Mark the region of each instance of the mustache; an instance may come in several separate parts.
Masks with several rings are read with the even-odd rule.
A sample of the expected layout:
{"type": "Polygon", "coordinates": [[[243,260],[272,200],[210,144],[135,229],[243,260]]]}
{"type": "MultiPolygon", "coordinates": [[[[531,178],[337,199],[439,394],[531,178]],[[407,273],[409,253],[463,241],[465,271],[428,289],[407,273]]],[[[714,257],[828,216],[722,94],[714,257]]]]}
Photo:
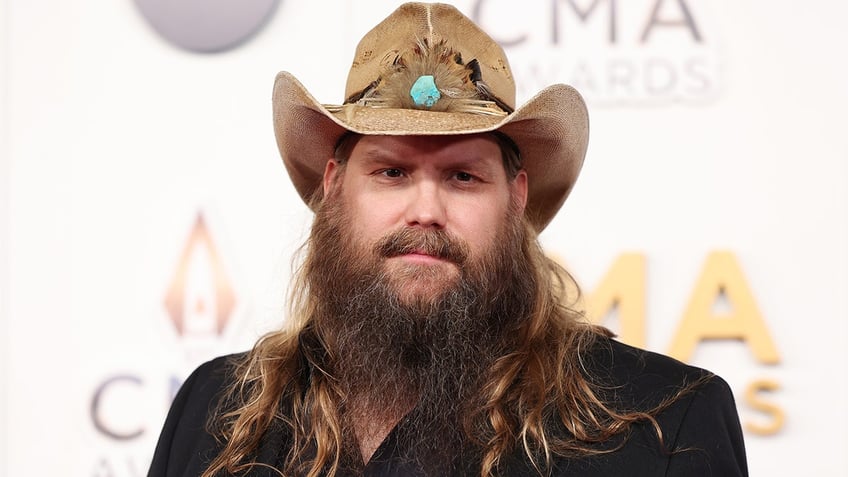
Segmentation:
{"type": "Polygon", "coordinates": [[[426,230],[411,228],[404,228],[393,232],[380,239],[375,246],[375,250],[378,256],[388,258],[411,253],[423,253],[444,260],[450,261],[458,265],[463,265],[468,260],[469,250],[466,243],[443,230],[432,229],[426,230]]]}

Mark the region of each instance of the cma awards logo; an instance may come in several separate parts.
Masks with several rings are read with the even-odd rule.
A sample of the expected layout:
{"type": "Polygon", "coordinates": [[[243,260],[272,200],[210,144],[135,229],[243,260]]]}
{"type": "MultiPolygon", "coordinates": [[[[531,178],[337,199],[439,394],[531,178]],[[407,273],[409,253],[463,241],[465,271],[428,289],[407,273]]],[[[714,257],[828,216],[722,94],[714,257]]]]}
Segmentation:
{"type": "Polygon", "coordinates": [[[198,214],[194,225],[186,243],[165,298],[164,304],[177,333],[185,339],[200,338],[217,338],[223,331],[235,306],[235,295],[232,285],[224,267],[219,249],[216,247],[202,214],[198,214]]]}
{"type": "Polygon", "coordinates": [[[518,96],[526,98],[550,84],[562,82],[575,86],[593,105],[613,104],[650,105],[667,102],[698,102],[714,99],[719,91],[719,65],[718,42],[710,13],[710,2],[699,0],[541,0],[517,4],[510,0],[474,0],[470,16],[507,49],[518,90],[518,96]]]}
{"type": "MultiPolygon", "coordinates": [[[[711,2],[704,0],[538,0],[517,3],[513,0],[469,0],[454,3],[506,49],[521,101],[550,84],[563,82],[575,86],[592,105],[653,105],[672,102],[701,103],[715,99],[720,91],[720,67],[718,30],[711,15],[711,2]]],[[[275,14],[279,0],[134,0],[137,6],[150,25],[164,38],[180,48],[195,52],[208,53],[225,51],[242,44],[257,33],[275,14]]],[[[354,25],[346,31],[354,32],[367,29],[370,25],[354,25]]],[[[339,8],[322,14],[343,16],[345,9],[339,8]]],[[[347,38],[344,44],[355,44],[359,38],[347,38]]],[[[327,18],[311,18],[316,25],[327,18]]]]}
{"type": "MultiPolygon", "coordinates": [[[[203,214],[198,213],[173,267],[159,305],[164,333],[172,337],[177,348],[176,358],[179,369],[193,368],[200,362],[222,353],[228,333],[236,314],[237,296],[220,249],[203,214]]],[[[145,475],[155,440],[164,421],[164,412],[182,384],[184,376],[175,371],[155,372],[148,369],[113,373],[99,382],[91,394],[90,407],[90,420],[99,437],[117,445],[98,454],[92,472],[93,477],[104,477],[145,475]],[[128,442],[136,445],[127,448],[128,442]]],[[[175,363],[166,363],[163,369],[170,369],[175,363]]]]}

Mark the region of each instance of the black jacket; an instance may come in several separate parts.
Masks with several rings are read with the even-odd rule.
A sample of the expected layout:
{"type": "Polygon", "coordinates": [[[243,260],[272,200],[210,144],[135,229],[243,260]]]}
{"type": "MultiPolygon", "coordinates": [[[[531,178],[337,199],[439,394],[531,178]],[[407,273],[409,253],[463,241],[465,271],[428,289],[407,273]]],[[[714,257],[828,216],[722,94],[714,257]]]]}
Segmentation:
{"type": "MultiPolygon", "coordinates": [[[[692,392],[683,396],[657,416],[668,452],[658,444],[655,430],[648,423],[636,424],[621,448],[611,453],[577,459],[555,458],[551,475],[559,477],[642,476],[731,477],[748,475],[743,440],[733,396],[726,382],[719,377],[712,376],[692,392]]],[[[206,430],[207,419],[217,402],[217,396],[229,384],[226,372],[227,360],[233,356],[217,358],[202,365],[189,376],[174,400],[158,442],[148,477],[198,477],[220,450],[220,446],[206,430]]],[[[686,365],[668,357],[624,345],[613,340],[602,340],[584,361],[592,375],[613,386],[616,403],[628,408],[649,409],[677,391],[682,384],[696,381],[706,374],[704,370],[686,365]]],[[[366,476],[409,476],[418,474],[415,470],[404,467],[394,455],[394,431],[386,438],[365,469],[366,476]]],[[[287,440],[283,432],[271,430],[263,437],[256,461],[281,468],[287,440]]],[[[501,464],[501,474],[509,476],[537,475],[520,450],[501,464]]],[[[255,466],[248,476],[253,477],[281,475],[263,466],[255,466]]],[[[473,467],[458,472],[462,475],[477,475],[473,467]]]]}

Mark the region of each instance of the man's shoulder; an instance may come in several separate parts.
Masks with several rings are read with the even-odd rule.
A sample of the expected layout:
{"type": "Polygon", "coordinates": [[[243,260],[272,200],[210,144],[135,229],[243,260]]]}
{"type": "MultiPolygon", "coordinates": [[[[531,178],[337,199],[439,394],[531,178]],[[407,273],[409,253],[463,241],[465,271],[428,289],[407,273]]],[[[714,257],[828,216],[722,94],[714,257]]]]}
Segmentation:
{"type": "Polygon", "coordinates": [[[747,476],[747,469],[743,439],[732,391],[722,378],[705,369],[689,365],[668,356],[627,345],[613,339],[601,338],[581,354],[582,368],[602,398],[618,412],[646,412],[654,418],[653,422],[639,420],[629,431],[622,446],[615,451],[565,465],[556,475],[623,475],[642,476],[665,475],[747,476]]]}
{"type": "Polygon", "coordinates": [[[226,380],[229,373],[237,363],[245,359],[247,352],[238,352],[229,354],[221,355],[211,358],[196,367],[186,381],[194,379],[198,381],[219,380],[226,380]]]}
{"type": "Polygon", "coordinates": [[[171,413],[179,413],[183,421],[192,421],[198,426],[205,422],[209,414],[218,403],[224,391],[229,388],[235,378],[234,371],[238,363],[245,358],[246,353],[234,353],[215,357],[204,362],[194,369],[182,384],[172,403],[171,413]]]}
{"type": "Polygon", "coordinates": [[[155,450],[148,476],[169,475],[198,475],[208,466],[210,457],[218,453],[219,443],[208,430],[209,417],[213,415],[223,393],[233,381],[233,373],[234,365],[245,357],[245,352],[220,356],[209,360],[196,367],[183,383],[172,402],[155,450]]]}
{"type": "Polygon", "coordinates": [[[592,345],[582,356],[586,361],[587,366],[610,370],[614,373],[631,377],[635,375],[648,377],[678,379],[685,376],[693,377],[702,375],[709,372],[701,368],[689,365],[669,356],[626,344],[615,339],[602,337],[594,341],[592,345]]]}
{"type": "Polygon", "coordinates": [[[655,405],[687,388],[696,389],[703,391],[716,387],[723,390],[727,386],[722,379],[706,369],[686,364],[669,356],[628,345],[611,338],[600,338],[581,356],[584,361],[583,366],[588,378],[603,389],[611,390],[616,399],[626,407],[640,407],[655,405]]]}

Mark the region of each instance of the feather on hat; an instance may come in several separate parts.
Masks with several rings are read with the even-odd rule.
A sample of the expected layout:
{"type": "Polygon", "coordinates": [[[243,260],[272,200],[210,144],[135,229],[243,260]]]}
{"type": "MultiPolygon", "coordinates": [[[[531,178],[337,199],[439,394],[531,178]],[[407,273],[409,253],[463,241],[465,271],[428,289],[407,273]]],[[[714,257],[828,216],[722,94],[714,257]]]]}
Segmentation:
{"type": "Polygon", "coordinates": [[[581,169],[588,141],[588,117],[584,101],[573,87],[561,84],[547,87],[519,108],[515,108],[515,86],[507,59],[501,47],[475,24],[452,6],[441,4],[408,3],[401,6],[364,36],[358,45],[348,78],[344,105],[321,105],[288,71],[277,74],[273,94],[274,128],[280,153],[295,188],[307,204],[320,187],[326,162],[332,157],[338,140],[347,131],[368,135],[442,135],[471,134],[498,131],[510,137],[518,147],[528,178],[528,200],[525,212],[537,231],[544,229],[565,201],[581,169]]]}

